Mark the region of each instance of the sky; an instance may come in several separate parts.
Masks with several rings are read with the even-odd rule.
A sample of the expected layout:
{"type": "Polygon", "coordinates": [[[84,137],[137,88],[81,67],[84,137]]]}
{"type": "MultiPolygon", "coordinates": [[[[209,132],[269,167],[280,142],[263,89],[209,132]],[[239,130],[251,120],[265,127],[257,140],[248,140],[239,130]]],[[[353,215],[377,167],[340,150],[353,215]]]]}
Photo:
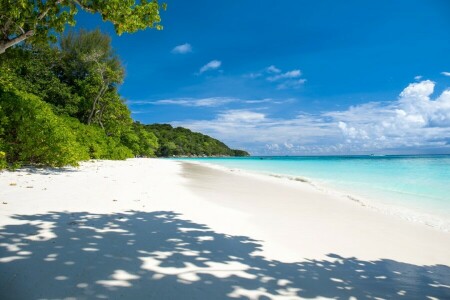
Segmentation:
{"type": "Polygon", "coordinates": [[[160,31],[149,29],[132,34],[115,35],[112,25],[101,21],[100,16],[84,13],[78,15],[76,28],[99,29],[112,36],[112,42],[126,69],[126,80],[119,90],[132,112],[132,118],[143,123],[167,123],[207,134],[224,142],[232,148],[244,149],[255,155],[413,154],[432,153],[450,153],[450,0],[379,0],[375,1],[295,0],[275,1],[261,0],[219,1],[199,0],[195,1],[167,0],[168,10],[161,13],[164,30],[160,31]]]}

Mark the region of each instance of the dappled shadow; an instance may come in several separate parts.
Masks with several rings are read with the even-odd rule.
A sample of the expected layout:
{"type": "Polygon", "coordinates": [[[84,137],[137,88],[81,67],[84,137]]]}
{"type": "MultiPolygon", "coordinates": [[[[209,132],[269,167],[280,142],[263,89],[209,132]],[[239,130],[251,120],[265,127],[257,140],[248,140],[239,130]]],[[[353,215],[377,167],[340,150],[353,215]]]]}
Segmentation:
{"type": "Polygon", "coordinates": [[[353,296],[359,299],[387,298],[422,299],[429,297],[441,299],[450,298],[450,269],[447,265],[421,266],[389,260],[364,261],[351,257],[342,257],[336,254],[330,254],[327,260],[307,260],[296,263],[283,263],[255,255],[261,246],[258,242],[247,237],[217,233],[205,226],[182,218],[174,212],[143,212],[131,211],[126,213],[102,214],[57,212],[32,216],[22,215],[13,217],[19,224],[6,226],[0,229],[0,299],[57,299],[69,297],[80,299],[102,298],[107,299],[222,299],[226,298],[249,299],[284,299],[326,297],[340,299],[348,299],[353,296]]]}
{"type": "Polygon", "coordinates": [[[45,175],[57,175],[62,174],[79,172],[79,169],[78,169],[74,167],[62,167],[58,168],[54,167],[49,167],[29,166],[25,166],[18,169],[15,171],[19,171],[30,174],[45,175]]]}

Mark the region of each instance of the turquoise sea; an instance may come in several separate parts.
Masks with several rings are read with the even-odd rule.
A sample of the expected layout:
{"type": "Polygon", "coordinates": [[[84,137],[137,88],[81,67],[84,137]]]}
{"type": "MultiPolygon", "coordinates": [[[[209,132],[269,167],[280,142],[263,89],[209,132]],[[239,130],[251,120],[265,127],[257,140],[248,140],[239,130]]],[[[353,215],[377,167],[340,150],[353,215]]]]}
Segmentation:
{"type": "Polygon", "coordinates": [[[359,199],[363,199],[387,206],[391,205],[398,210],[411,211],[438,217],[446,223],[450,223],[450,155],[420,155],[408,156],[298,156],[268,157],[218,158],[196,158],[176,159],[202,162],[234,169],[239,169],[262,173],[301,177],[319,186],[342,192],[359,199]]]}

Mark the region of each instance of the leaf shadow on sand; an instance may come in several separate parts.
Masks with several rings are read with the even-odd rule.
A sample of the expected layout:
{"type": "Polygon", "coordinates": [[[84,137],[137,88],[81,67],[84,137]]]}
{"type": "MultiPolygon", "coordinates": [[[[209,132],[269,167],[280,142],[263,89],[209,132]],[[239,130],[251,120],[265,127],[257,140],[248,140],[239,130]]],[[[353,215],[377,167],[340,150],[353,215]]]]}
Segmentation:
{"type": "Polygon", "coordinates": [[[36,215],[17,215],[12,218],[18,223],[0,228],[0,299],[60,299],[65,298],[88,299],[259,299],[286,299],[322,297],[340,299],[348,299],[353,296],[359,299],[373,299],[377,297],[388,299],[450,299],[450,267],[441,265],[421,266],[389,260],[365,261],[350,257],[342,257],[337,254],[330,254],[327,260],[307,260],[295,263],[287,263],[267,259],[254,253],[262,248],[259,242],[243,236],[231,236],[215,232],[206,226],[182,219],[180,215],[170,211],[152,212],[131,211],[126,213],[104,214],[56,212],[36,215]]]}

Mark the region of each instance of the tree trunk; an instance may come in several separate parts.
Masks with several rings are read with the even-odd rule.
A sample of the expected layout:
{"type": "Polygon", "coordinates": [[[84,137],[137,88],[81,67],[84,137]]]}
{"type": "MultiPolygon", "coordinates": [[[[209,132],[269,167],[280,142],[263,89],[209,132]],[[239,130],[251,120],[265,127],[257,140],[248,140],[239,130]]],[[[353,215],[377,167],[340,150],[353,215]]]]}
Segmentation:
{"type": "Polygon", "coordinates": [[[86,124],[90,125],[94,116],[97,104],[100,99],[106,91],[107,87],[107,85],[103,85],[100,90],[95,99],[94,100],[91,112],[88,119],[88,123],[86,124]]]}
{"type": "Polygon", "coordinates": [[[104,127],[102,121],[103,113],[107,105],[106,103],[105,103],[101,106],[98,118],[99,123],[102,129],[104,130],[104,127]]]}

